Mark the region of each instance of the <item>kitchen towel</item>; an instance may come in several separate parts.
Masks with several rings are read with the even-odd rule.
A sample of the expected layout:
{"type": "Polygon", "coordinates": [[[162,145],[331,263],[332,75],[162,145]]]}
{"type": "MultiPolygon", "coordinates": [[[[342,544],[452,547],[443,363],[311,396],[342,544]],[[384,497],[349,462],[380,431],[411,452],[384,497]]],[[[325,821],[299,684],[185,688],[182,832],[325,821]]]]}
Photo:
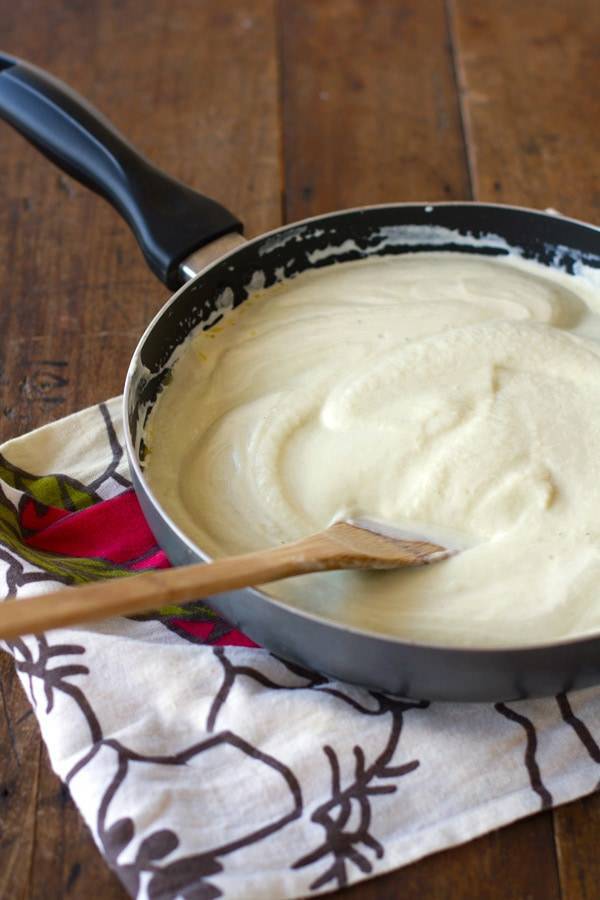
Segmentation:
{"type": "MultiPolygon", "coordinates": [[[[142,898],[292,898],[329,891],[400,866],[540,810],[596,790],[600,774],[600,688],[542,700],[477,705],[449,704],[396,698],[335,681],[289,663],[260,648],[199,603],[133,619],[122,618],[5,643],[36,713],[54,770],[68,786],[101,851],[132,896],[142,898]]],[[[12,441],[0,448],[0,560],[3,596],[50,592],[61,584],[124,576],[133,571],[168,564],[146,525],[130,485],[122,443],[120,400],[114,399],[12,441]]]]}

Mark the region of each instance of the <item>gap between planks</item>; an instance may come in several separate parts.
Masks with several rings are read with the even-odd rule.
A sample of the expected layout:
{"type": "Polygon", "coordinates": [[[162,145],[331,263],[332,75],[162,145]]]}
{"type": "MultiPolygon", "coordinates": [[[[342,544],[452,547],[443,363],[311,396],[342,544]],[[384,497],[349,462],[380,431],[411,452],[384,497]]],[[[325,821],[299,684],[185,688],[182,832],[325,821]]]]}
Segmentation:
{"type": "Polygon", "coordinates": [[[461,57],[456,24],[456,17],[455,0],[445,0],[445,8],[449,46],[460,118],[465,158],[465,166],[467,173],[470,197],[468,199],[477,200],[478,196],[475,143],[469,110],[466,78],[466,74],[461,57]]]}

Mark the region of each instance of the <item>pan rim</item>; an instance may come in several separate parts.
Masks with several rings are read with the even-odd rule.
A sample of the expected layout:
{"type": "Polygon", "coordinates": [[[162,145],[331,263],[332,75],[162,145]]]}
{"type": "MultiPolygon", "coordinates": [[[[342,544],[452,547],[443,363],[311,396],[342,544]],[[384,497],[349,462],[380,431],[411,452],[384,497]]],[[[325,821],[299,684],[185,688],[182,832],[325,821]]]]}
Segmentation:
{"type": "MultiPolygon", "coordinates": [[[[210,562],[212,558],[189,538],[172,519],[155,496],[143,473],[133,443],[129,422],[129,400],[136,371],[140,363],[141,352],[148,337],[170,307],[193,284],[211,270],[245,249],[288,230],[317,223],[344,214],[359,214],[394,208],[427,210],[439,207],[455,207],[497,209],[525,213],[543,218],[570,223],[600,234],[600,226],[556,212],[540,210],[518,205],[464,200],[466,201],[451,201],[390,202],[340,209],[288,223],[254,237],[212,261],[170,296],[152,318],[137,342],[128,367],[123,389],[122,410],[125,444],[129,465],[146,495],[169,528],[190,552],[205,562],[210,562]]],[[[500,657],[517,657],[525,653],[539,656],[571,647],[591,645],[600,639],[600,629],[588,635],[571,636],[557,640],[534,643],[468,646],[459,644],[427,643],[341,623],[292,605],[256,587],[244,588],[262,601],[266,601],[287,613],[360,638],[375,639],[416,652],[454,654],[473,658],[482,655],[500,657]]]]}

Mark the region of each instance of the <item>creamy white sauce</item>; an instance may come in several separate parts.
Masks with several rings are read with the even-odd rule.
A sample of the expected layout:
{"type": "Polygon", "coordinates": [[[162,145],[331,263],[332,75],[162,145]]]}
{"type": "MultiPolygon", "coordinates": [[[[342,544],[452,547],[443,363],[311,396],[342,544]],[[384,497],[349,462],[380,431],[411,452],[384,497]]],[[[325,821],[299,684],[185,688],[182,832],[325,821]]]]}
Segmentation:
{"type": "Polygon", "coordinates": [[[146,476],[165,510],[194,542],[215,557],[276,545],[321,529],[340,517],[367,517],[458,536],[465,549],[453,558],[425,569],[388,573],[331,573],[305,576],[268,586],[267,591],[291,604],[352,626],[411,639],[449,644],[495,645],[550,640],[600,628],[600,289],[583,279],[520,260],[441,252],[384,257],[330,266],[254,294],[216,326],[189,339],[150,418],[146,476]]]}

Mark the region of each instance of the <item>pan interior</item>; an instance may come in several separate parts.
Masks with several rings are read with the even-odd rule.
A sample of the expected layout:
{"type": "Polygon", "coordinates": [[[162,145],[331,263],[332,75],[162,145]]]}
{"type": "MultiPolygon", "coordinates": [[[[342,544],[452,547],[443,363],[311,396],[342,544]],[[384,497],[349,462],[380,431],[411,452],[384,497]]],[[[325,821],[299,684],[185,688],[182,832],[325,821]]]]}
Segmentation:
{"type": "MultiPolygon", "coordinates": [[[[516,251],[514,241],[518,223],[512,218],[521,219],[521,234],[527,237],[526,245],[516,245],[519,256],[559,266],[571,272],[598,265],[598,260],[581,240],[574,246],[579,228],[589,242],[591,228],[559,220],[547,222],[546,217],[520,211],[491,208],[495,214],[508,216],[505,226],[510,222],[512,230],[500,231],[498,221],[492,222],[488,216],[485,230],[481,222],[473,222],[473,212],[481,213],[481,207],[451,208],[452,221],[423,224],[413,212],[408,223],[398,222],[398,211],[389,209],[342,214],[284,230],[256,241],[222,262],[180,293],[152,327],[145,340],[138,360],[137,383],[132,397],[130,425],[133,433],[143,421],[160,388],[169,378],[169,370],[177,356],[177,348],[190,330],[199,326],[208,330],[220,322],[226,310],[243,302],[250,293],[306,270],[371,256],[446,251],[450,250],[491,256],[504,255],[516,251]],[[553,242],[546,240],[550,226],[557,226],[553,242]],[[570,245],[565,243],[565,229],[574,229],[570,245]],[[534,231],[533,225],[543,226],[534,231]]],[[[422,207],[418,212],[427,220],[438,208],[422,207]]],[[[138,440],[140,463],[144,463],[144,444],[138,440]]],[[[401,207],[400,212],[406,216],[407,209],[401,207]]]]}

